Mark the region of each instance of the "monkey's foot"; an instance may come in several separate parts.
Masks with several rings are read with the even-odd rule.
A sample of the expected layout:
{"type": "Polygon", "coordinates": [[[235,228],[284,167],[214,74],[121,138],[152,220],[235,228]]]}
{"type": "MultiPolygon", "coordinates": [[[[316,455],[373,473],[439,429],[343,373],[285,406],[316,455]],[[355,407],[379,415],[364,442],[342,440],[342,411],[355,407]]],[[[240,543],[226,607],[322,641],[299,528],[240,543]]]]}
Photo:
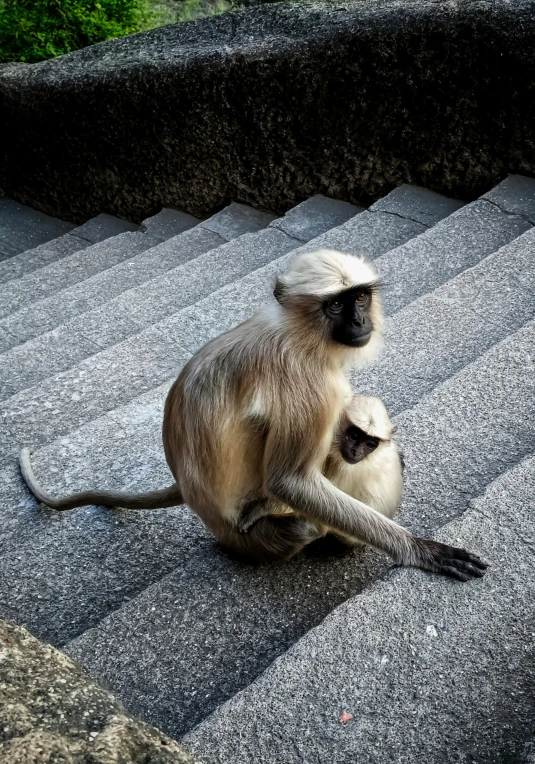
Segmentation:
{"type": "Polygon", "coordinates": [[[244,506],[240,513],[237,524],[238,531],[242,533],[247,533],[254,524],[261,518],[270,514],[270,508],[266,499],[261,499],[263,500],[254,501],[244,506]]]}
{"type": "Polygon", "coordinates": [[[488,567],[478,556],[463,549],[454,547],[438,542],[420,538],[416,538],[419,559],[413,565],[437,573],[449,576],[465,582],[473,578],[482,577],[488,567]]]}

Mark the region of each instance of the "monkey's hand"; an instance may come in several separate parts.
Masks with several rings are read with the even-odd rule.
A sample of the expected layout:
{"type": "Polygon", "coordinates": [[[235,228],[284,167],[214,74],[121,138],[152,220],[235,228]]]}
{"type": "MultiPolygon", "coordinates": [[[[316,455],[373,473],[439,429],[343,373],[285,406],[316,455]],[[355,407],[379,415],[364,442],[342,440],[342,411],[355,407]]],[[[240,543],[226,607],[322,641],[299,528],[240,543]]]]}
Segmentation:
{"type": "Polygon", "coordinates": [[[454,547],[438,542],[421,538],[415,538],[418,559],[411,563],[413,566],[452,577],[464,582],[484,575],[488,566],[477,556],[463,549],[454,547]]]}

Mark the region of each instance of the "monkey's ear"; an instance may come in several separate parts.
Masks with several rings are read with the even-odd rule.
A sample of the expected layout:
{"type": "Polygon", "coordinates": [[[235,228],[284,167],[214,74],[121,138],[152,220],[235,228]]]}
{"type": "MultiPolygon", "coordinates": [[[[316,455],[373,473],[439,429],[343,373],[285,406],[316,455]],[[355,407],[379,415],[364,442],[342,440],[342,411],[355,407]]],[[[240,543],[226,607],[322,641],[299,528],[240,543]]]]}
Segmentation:
{"type": "Polygon", "coordinates": [[[286,294],[287,292],[287,288],[284,284],[279,277],[277,277],[273,293],[275,298],[281,305],[284,303],[286,294]]]}

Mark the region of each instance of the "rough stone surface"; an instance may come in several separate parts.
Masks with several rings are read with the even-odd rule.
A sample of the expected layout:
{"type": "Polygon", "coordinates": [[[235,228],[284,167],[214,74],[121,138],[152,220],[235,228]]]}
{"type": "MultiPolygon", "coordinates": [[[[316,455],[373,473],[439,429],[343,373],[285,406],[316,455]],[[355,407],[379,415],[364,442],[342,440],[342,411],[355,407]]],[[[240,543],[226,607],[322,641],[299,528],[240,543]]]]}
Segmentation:
{"type": "MultiPolygon", "coordinates": [[[[311,203],[305,202],[295,211],[291,211],[291,229],[303,238],[297,239],[279,230],[270,228],[253,234],[243,234],[227,245],[221,235],[204,229],[209,223],[229,237],[242,231],[268,223],[272,217],[262,213],[262,217],[242,205],[233,205],[191,231],[150,250],[145,256],[132,257],[124,268],[117,266],[89,279],[57,296],[35,304],[29,309],[17,312],[2,323],[6,333],[0,340],[0,348],[5,351],[0,357],[1,400],[71,366],[96,351],[120,342],[165,317],[176,312],[177,299],[182,307],[197,301],[219,287],[292,250],[317,231],[325,231],[333,220],[334,212],[340,203],[326,204],[331,201],[316,197],[311,203]],[[62,341],[69,332],[84,339],[77,348],[74,342],[69,343],[69,352],[62,356],[62,341]],[[58,331],[41,332],[44,327],[62,323],[69,314],[75,316],[58,331]],[[90,295],[94,302],[104,302],[99,308],[85,311],[90,295]],[[147,275],[151,270],[164,272],[159,276],[147,281],[147,275]],[[35,340],[16,346],[18,342],[37,333],[35,340]],[[190,260],[172,269],[171,263],[180,263],[181,259],[190,260]],[[140,286],[127,289],[128,283],[133,284],[141,280],[140,286]],[[121,294],[115,299],[109,298],[119,290],[121,294]]],[[[389,236],[379,235],[379,243],[391,243],[400,237],[393,232],[401,229],[406,240],[404,222],[394,217],[396,223],[389,236]]],[[[359,211],[343,202],[342,212],[338,212],[338,219],[359,211]]],[[[368,237],[381,228],[380,220],[367,227],[368,237]]]]}
{"type": "Polygon", "coordinates": [[[535,225],[535,179],[517,175],[511,175],[482,197],[494,203],[504,210],[508,212],[525,216],[531,223],[535,225]]]}
{"type": "Polygon", "coordinates": [[[287,213],[284,217],[274,221],[271,225],[281,230],[289,235],[302,241],[307,241],[320,235],[326,231],[341,225],[363,210],[359,207],[320,195],[316,195],[298,205],[287,213]]]}
{"type": "Polygon", "coordinates": [[[21,277],[73,253],[111,237],[129,231],[137,231],[139,227],[127,221],[102,213],[78,227],[74,228],[68,233],[30,250],[27,250],[0,263],[0,282],[21,277]]]}
{"type": "Polygon", "coordinates": [[[227,241],[237,238],[243,234],[256,232],[265,228],[274,220],[276,216],[270,213],[260,211],[248,206],[233,202],[225,209],[200,224],[204,227],[220,235],[227,241]]]}
{"type": "MultiPolygon", "coordinates": [[[[52,286],[42,280],[41,271],[37,271],[26,278],[4,284],[5,289],[11,288],[13,299],[31,301],[26,306],[0,320],[0,325],[16,340],[11,346],[27,341],[55,328],[68,320],[107,304],[115,297],[183,263],[225,243],[224,239],[214,233],[198,227],[162,243],[144,233],[126,234],[94,246],[101,248],[103,257],[116,252],[117,264],[101,269],[92,275],[38,301],[33,302],[17,282],[22,282],[26,285],[33,275],[44,291],[51,292],[52,286]],[[136,242],[122,240],[126,235],[139,237],[136,242]]],[[[54,279],[61,280],[61,263],[57,263],[54,279]]]]}
{"type": "Polygon", "coordinates": [[[532,561],[535,544],[535,460],[532,456],[498,479],[457,519],[439,533],[440,540],[477,550],[491,566],[483,579],[463,584],[411,570],[395,571],[334,611],[269,668],[255,683],[227,703],[184,739],[187,746],[209,764],[245,764],[254,761],[283,761],[288,764],[338,764],[383,762],[387,764],[449,764],[453,762],[491,764],[519,761],[532,727],[535,710],[535,658],[533,634],[535,623],[535,577],[532,561]],[[345,724],[340,721],[342,711],[353,715],[345,724]]]}
{"type": "Polygon", "coordinates": [[[201,222],[198,218],[181,211],[167,208],[163,208],[160,212],[144,220],[141,225],[141,230],[152,235],[162,239],[168,239],[190,229],[201,222]]]}
{"type": "Polygon", "coordinates": [[[2,198],[0,202],[0,262],[24,251],[35,247],[62,235],[75,228],[75,224],[61,220],[25,206],[14,200],[2,198]]]}
{"type": "Polygon", "coordinates": [[[463,270],[472,266],[531,227],[530,223],[523,217],[503,212],[488,201],[478,200],[454,213],[419,237],[377,259],[373,265],[386,282],[382,292],[386,313],[391,314],[408,304],[417,297],[435,288],[463,270]]]}
{"type": "Polygon", "coordinates": [[[211,213],[231,199],[280,213],[317,192],[365,206],[405,181],[470,201],[510,172],[535,173],[535,81],[533,0],[371,0],[367,2],[272,4],[183,25],[171,25],[142,34],[107,42],[44,63],[4,67],[0,73],[0,112],[3,116],[5,151],[0,162],[0,186],[19,199],[57,215],[71,213],[77,221],[104,210],[139,221],[148,208],[175,207],[199,216],[211,213]]]}
{"type": "MultiPolygon", "coordinates": [[[[59,293],[72,285],[77,286],[94,275],[132,258],[158,244],[159,240],[140,232],[124,233],[81,250],[19,278],[0,285],[0,315],[4,317],[29,305],[33,306],[39,301],[49,296],[55,302],[59,293]]],[[[87,296],[87,303],[90,304],[90,292],[87,296]]]]}
{"type": "Polygon", "coordinates": [[[387,320],[383,348],[378,360],[368,367],[352,372],[353,386],[363,394],[377,395],[382,398],[391,413],[397,413],[414,405],[444,379],[453,374],[492,346],[535,317],[535,227],[469,269],[464,271],[436,290],[421,297],[387,320]]]}
{"type": "Polygon", "coordinates": [[[403,184],[378,201],[370,207],[370,211],[381,211],[399,215],[405,218],[411,219],[428,227],[433,225],[462,207],[464,203],[413,185],[403,184]]]}
{"type": "Polygon", "coordinates": [[[154,728],[133,719],[111,695],[88,678],[73,661],[50,646],[39,642],[24,629],[4,621],[0,621],[0,716],[2,723],[0,734],[0,759],[5,764],[128,764],[148,762],[155,764],[194,764],[194,760],[183,747],[154,728]]]}
{"type": "Polygon", "coordinates": [[[78,227],[73,229],[70,234],[88,242],[94,244],[125,232],[135,232],[140,230],[139,226],[130,222],[105,213],[101,213],[95,217],[78,227]]]}
{"type": "MultiPolygon", "coordinates": [[[[72,649],[94,676],[107,683],[130,708],[175,735],[191,727],[225,699],[252,680],[301,634],[321,621],[335,605],[356,594],[389,564],[385,557],[367,549],[342,557],[311,558],[307,555],[287,565],[258,571],[228,559],[191,514],[181,508],[153,513],[110,512],[94,508],[64,514],[36,512],[30,507],[17,509],[16,524],[6,515],[3,528],[11,528],[16,545],[6,542],[0,582],[9,580],[9,592],[1,596],[15,611],[9,614],[55,642],[84,625],[96,624],[112,601],[132,596],[166,571],[176,570],[122,607],[73,643],[72,649]],[[233,655],[232,672],[224,656],[233,655]],[[180,702],[175,698],[181,677],[180,702]]],[[[415,408],[398,416],[399,439],[408,463],[402,522],[426,534],[463,511],[469,498],[480,493],[497,472],[513,465],[535,447],[532,427],[535,369],[532,355],[535,325],[531,325],[496,347],[435,390],[415,408]]],[[[76,490],[88,484],[88,475],[111,477],[109,485],[146,489],[167,483],[170,478],[161,449],[160,422],[165,388],[113,414],[113,427],[102,418],[93,432],[89,426],[36,453],[34,463],[38,475],[54,490],[76,490]]]]}
{"type": "Polygon", "coordinates": [[[3,416],[0,425],[0,456],[14,455],[22,444],[39,445],[61,435],[157,385],[180,370],[182,366],[189,358],[189,353],[181,349],[172,339],[152,326],[143,333],[88,358],[76,366],[10,398],[3,403],[3,416]],[[125,376],[125,368],[130,370],[125,376]]]}
{"type": "Polygon", "coordinates": [[[40,268],[70,255],[89,246],[89,242],[67,233],[57,238],[13,256],[0,262],[0,283],[13,279],[17,279],[40,268]]]}

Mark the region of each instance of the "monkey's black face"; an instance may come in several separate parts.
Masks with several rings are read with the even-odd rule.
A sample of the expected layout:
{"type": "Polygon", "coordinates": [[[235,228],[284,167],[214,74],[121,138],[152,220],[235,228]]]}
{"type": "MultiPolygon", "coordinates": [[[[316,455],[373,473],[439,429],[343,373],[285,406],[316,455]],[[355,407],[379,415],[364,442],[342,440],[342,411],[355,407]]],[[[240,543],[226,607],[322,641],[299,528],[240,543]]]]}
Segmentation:
{"type": "Polygon", "coordinates": [[[376,449],[380,443],[380,439],[375,437],[370,436],[365,432],[356,426],[352,425],[347,428],[342,437],[340,448],[341,455],[346,462],[350,464],[355,464],[361,461],[376,449]]]}
{"type": "Polygon", "coordinates": [[[364,347],[369,341],[373,331],[373,323],[370,316],[373,288],[368,286],[353,288],[331,297],[323,303],[323,310],[331,322],[332,327],[331,334],[332,339],[341,344],[352,347],[364,347]]]}

